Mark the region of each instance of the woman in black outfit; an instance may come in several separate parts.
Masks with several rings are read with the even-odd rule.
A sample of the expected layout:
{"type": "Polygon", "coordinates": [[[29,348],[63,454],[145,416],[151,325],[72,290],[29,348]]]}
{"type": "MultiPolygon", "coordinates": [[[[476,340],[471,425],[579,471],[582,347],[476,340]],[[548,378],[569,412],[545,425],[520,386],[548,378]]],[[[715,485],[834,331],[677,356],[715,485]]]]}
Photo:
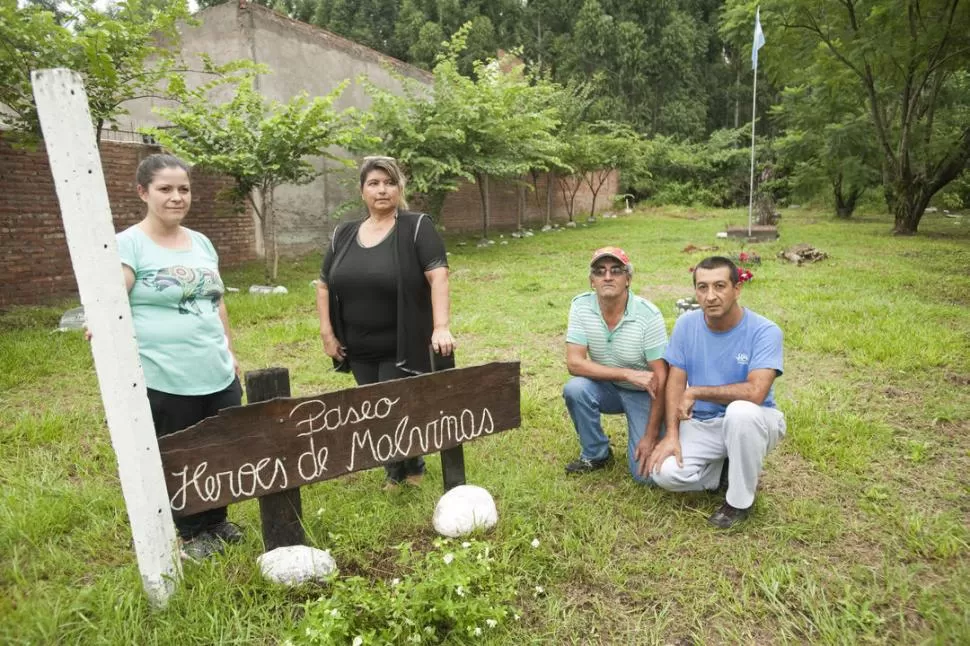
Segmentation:
{"type": "MultiPolygon", "coordinates": [[[[453,352],[455,342],[449,330],[449,286],[447,258],[444,244],[428,215],[406,211],[405,179],[395,161],[388,157],[367,157],[360,170],[361,195],[369,213],[367,219],[338,225],[324,258],[320,279],[317,284],[317,306],[324,349],[339,370],[352,372],[358,386],[432,371],[430,347],[435,354],[435,369],[454,367],[453,352]]],[[[424,459],[418,456],[385,466],[387,487],[392,488],[403,482],[419,485],[424,473],[424,459]]]]}

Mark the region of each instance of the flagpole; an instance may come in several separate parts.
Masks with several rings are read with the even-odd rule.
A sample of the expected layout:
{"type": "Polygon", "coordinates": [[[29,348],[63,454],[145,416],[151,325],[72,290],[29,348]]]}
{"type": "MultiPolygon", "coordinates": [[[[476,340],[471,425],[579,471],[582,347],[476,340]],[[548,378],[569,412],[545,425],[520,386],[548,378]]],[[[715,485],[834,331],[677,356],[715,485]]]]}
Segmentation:
{"type": "Polygon", "coordinates": [[[756,10],[752,51],[753,86],[752,99],[751,128],[751,152],[749,194],[748,237],[752,236],[754,185],[755,142],[756,120],[756,100],[757,84],[758,50],[766,43],[760,21],[760,5],[756,10]]]}
{"type": "Polygon", "coordinates": [[[755,147],[756,100],[757,78],[757,61],[755,61],[754,68],[754,77],[752,101],[751,141],[750,181],[749,188],[749,207],[748,230],[748,238],[752,236],[753,193],[754,179],[755,147]]]}

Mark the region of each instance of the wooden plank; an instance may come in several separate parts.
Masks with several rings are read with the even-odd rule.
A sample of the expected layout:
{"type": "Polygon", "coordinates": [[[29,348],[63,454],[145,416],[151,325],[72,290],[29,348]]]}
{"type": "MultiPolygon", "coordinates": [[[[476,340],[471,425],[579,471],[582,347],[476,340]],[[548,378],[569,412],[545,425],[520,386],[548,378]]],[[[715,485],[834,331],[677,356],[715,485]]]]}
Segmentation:
{"type": "Polygon", "coordinates": [[[105,183],[84,87],[79,75],[69,70],[34,70],[32,77],[34,95],[62,214],[66,238],[88,326],[92,334],[91,347],[112,443],[117,458],[120,480],[130,523],[138,565],[147,595],[154,605],[163,606],[173,592],[180,573],[176,534],[169,507],[161,461],[137,347],[105,183]]]}
{"type": "Polygon", "coordinates": [[[519,426],[519,364],[515,362],[460,368],[297,399],[280,399],[228,409],[183,431],[159,439],[173,514],[182,515],[290,489],[412,457],[433,453],[519,426]]]}
{"type": "MultiPolygon", "coordinates": [[[[260,514],[264,551],[270,551],[279,547],[305,544],[305,533],[302,523],[302,503],[300,489],[296,488],[285,491],[268,494],[259,498],[260,514]]],[[[284,368],[270,368],[246,373],[245,382],[247,402],[251,404],[280,397],[287,398],[291,395],[288,370],[284,368]]]]}

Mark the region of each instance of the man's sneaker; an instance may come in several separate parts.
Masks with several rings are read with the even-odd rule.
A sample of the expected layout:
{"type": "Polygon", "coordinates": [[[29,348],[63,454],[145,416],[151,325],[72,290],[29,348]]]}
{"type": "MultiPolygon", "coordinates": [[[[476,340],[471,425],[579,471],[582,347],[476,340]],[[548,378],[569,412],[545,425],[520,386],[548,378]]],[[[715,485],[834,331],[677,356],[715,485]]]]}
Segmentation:
{"type": "Polygon", "coordinates": [[[599,459],[589,459],[581,457],[574,461],[569,463],[564,467],[567,474],[583,474],[605,468],[612,462],[613,458],[612,448],[609,448],[606,457],[599,459]]]}
{"type": "Polygon", "coordinates": [[[740,509],[736,508],[726,502],[708,518],[708,522],[715,527],[719,529],[727,529],[744,520],[749,516],[751,508],[740,509]]]}
{"type": "Polygon", "coordinates": [[[209,528],[209,532],[219,539],[227,543],[237,543],[242,542],[244,538],[244,534],[241,528],[237,525],[227,520],[224,520],[219,523],[209,528]]]}
{"type": "Polygon", "coordinates": [[[208,531],[204,531],[190,539],[182,541],[181,552],[181,558],[185,560],[200,561],[216,554],[222,553],[223,549],[223,545],[219,538],[218,538],[208,531]]]}

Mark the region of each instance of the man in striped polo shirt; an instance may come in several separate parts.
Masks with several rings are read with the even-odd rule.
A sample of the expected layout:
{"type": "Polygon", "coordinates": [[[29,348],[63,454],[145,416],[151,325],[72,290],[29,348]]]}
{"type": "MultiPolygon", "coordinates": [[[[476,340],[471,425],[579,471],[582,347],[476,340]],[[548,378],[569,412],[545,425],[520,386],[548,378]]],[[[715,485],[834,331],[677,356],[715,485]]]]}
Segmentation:
{"type": "Polygon", "coordinates": [[[601,414],[625,414],[628,422],[627,458],[631,475],[640,482],[648,482],[647,460],[660,438],[664,412],[664,391],[666,379],[666,365],[662,357],[667,341],[666,327],[659,309],[648,301],[630,292],[633,267],[627,254],[619,247],[604,247],[594,252],[590,264],[591,291],[575,297],[571,304],[567,334],[566,364],[572,377],[564,387],[563,396],[578,436],[581,449],[579,458],[565,466],[567,474],[583,474],[603,468],[612,461],[612,451],[601,425],[601,414]]]}

